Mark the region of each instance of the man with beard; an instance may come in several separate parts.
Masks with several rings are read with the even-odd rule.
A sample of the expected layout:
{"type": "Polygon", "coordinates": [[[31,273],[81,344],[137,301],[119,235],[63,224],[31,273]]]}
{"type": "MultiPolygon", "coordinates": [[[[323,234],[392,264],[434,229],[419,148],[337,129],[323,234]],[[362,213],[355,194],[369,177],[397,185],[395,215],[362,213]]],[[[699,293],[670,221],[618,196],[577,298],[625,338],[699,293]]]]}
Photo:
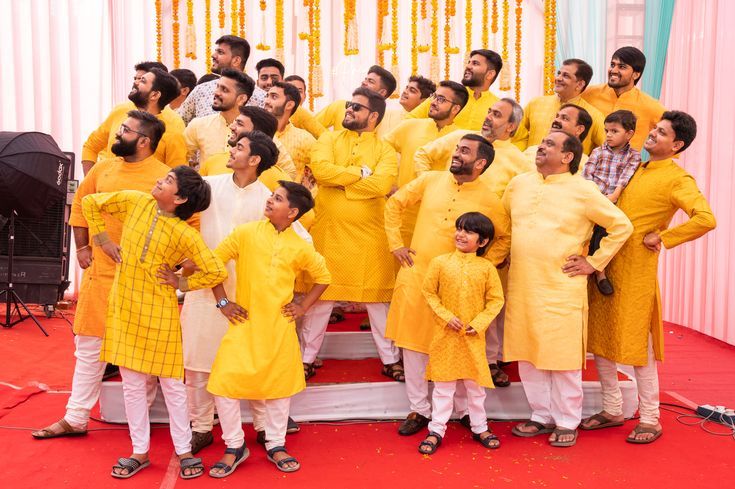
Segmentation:
{"type": "MultiPolygon", "coordinates": [[[[225,69],[233,69],[243,72],[250,54],[250,45],[245,39],[232,35],[224,35],[215,42],[216,46],[212,54],[212,72],[218,75],[225,69]]],[[[177,111],[188,125],[192,119],[212,114],[215,110],[212,106],[213,97],[217,87],[217,78],[197,85],[177,111]]],[[[259,107],[263,106],[266,92],[256,86],[249,98],[247,104],[259,107]]]]}
{"type": "MultiPolygon", "coordinates": [[[[510,247],[509,221],[499,197],[487,187],[480,175],[492,166],[495,155],[492,145],[479,135],[467,133],[458,143],[452,157],[449,171],[426,172],[401,188],[388,201],[385,208],[385,230],[390,250],[401,265],[397,278],[387,322],[386,336],[394,340],[395,344],[403,349],[407,393],[411,412],[398,429],[400,435],[413,435],[427,426],[431,415],[431,404],[425,371],[434,327],[434,314],[422,293],[422,285],[431,259],[454,250],[455,220],[465,212],[476,211],[490,218],[495,229],[495,236],[485,257],[496,266],[504,261],[510,247]],[[418,205],[418,214],[412,242],[406,243],[401,234],[401,226],[407,210],[418,205]]],[[[457,405],[457,412],[464,413],[467,406],[461,400],[457,405]]]]}
{"type": "MultiPolygon", "coordinates": [[[[393,188],[395,190],[402,187],[416,178],[416,173],[414,167],[414,154],[419,147],[455,130],[454,119],[466,104],[469,96],[461,84],[448,80],[440,82],[439,87],[431,94],[432,100],[429,113],[429,118],[404,120],[384,137],[384,141],[391,145],[400,156],[397,181],[393,188]]],[[[402,222],[401,232],[404,243],[410,243],[413,234],[418,208],[413,207],[404,214],[402,222]]]]}
{"type": "MultiPolygon", "coordinates": [[[[566,104],[561,106],[552,123],[549,132],[564,132],[576,136],[583,144],[590,132],[593,125],[593,119],[589,112],[580,106],[572,104],[566,104]]],[[[523,153],[529,162],[535,162],[539,145],[529,146],[523,153]]],[[[584,167],[590,156],[583,151],[579,165],[584,167]]]]}
{"type": "Polygon", "coordinates": [[[530,420],[513,427],[513,434],[520,437],[531,437],[550,432],[549,443],[557,448],[575,445],[582,411],[582,369],[585,365],[585,351],[587,323],[587,275],[604,268],[632,232],[632,225],[625,215],[590,182],[577,175],[582,152],[582,144],[576,136],[557,131],[549,133],[539,145],[536,160],[537,171],[520,174],[510,182],[503,197],[503,204],[511,219],[512,238],[505,320],[504,357],[506,361],[518,361],[522,384],[531,409],[530,420]],[[585,256],[594,224],[602,226],[610,233],[601,242],[600,247],[593,255],[585,256]]]}
{"type": "Polygon", "coordinates": [[[394,265],[390,254],[383,224],[384,201],[397,175],[396,152],[376,135],[375,130],[385,112],[385,100],[383,95],[364,87],[354,90],[351,101],[347,102],[342,124],[346,129],[324,133],[313,147],[311,157],[311,168],[319,189],[316,199],[316,219],[311,229],[315,247],[325,258],[332,277],[331,285],[304,318],[302,333],[303,363],[307,378],[314,374],[314,362],[321,346],[335,301],[347,301],[365,303],[373,336],[383,366],[383,374],[397,381],[404,381],[399,351],[385,336],[385,322],[394,284],[394,265]]]}
{"type": "MultiPolygon", "coordinates": [[[[164,108],[178,96],[178,82],[172,75],[158,68],[153,68],[135,79],[132,89],[127,97],[137,109],[153,114],[165,124],[165,132],[158,145],[155,154],[158,159],[171,167],[186,164],[186,148],[183,136],[184,125],[180,117],[174,112],[164,108]]],[[[98,129],[92,132],[83,146],[82,155],[82,165],[85,175],[98,160],[111,156],[111,147],[116,141],[116,134],[121,124],[127,117],[127,113],[134,107],[126,102],[115,107],[98,129]]]]}
{"type": "Polygon", "coordinates": [[[635,47],[627,46],[619,49],[613,53],[608,72],[608,83],[589,87],[582,95],[585,100],[597,108],[605,117],[616,110],[629,110],[637,116],[636,131],[630,143],[633,148],[640,151],[650,132],[656,125],[665,110],[661,103],[635,86],[639,82],[644,70],[646,62],[645,55],[635,47]]]}
{"type": "Polygon", "coordinates": [[[315,187],[309,166],[311,149],[316,140],[308,131],[296,127],[290,123],[290,119],[300,105],[301,98],[298,90],[294,85],[278,81],[273,83],[268,92],[265,104],[265,110],[275,116],[278,122],[278,128],[274,139],[280,142],[286,149],[295,163],[297,172],[295,180],[311,190],[315,187]]]}
{"type": "MultiPolygon", "coordinates": [[[[66,415],[59,421],[41,430],[33,432],[33,437],[41,439],[86,434],[90,411],[98,400],[102,378],[106,363],[99,360],[105,326],[109,293],[113,282],[116,264],[98,247],[91,248],[87,222],[82,215],[81,201],[84,196],[95,193],[129,190],[150,191],[159,179],[165,176],[170,169],[153,155],[165,129],[163,123],[150,113],[135,110],[128,112],[127,117],[120,125],[111,151],[118,156],[104,160],[93,166],[81,183],[75,195],[69,223],[72,227],[79,266],[84,270],[74,322],[76,360],[70,397],[67,406],[66,415]]],[[[119,243],[123,223],[106,216],[107,230],[112,239],[119,243]]]]}
{"type": "MultiPolygon", "coordinates": [[[[456,118],[455,123],[460,129],[475,130],[480,130],[489,109],[499,98],[488,90],[494,82],[502,69],[503,62],[499,54],[491,50],[479,49],[471,52],[461,81],[469,93],[469,100],[467,104],[456,118]]],[[[426,100],[413,110],[408,117],[424,118],[428,117],[430,101],[426,100]]]]}
{"type": "Polygon", "coordinates": [[[239,113],[239,108],[247,102],[252,94],[255,86],[254,81],[247,75],[240,71],[232,69],[223,69],[220,77],[216,82],[216,88],[212,101],[212,109],[216,112],[206,116],[198,117],[190,122],[184,131],[184,135],[187,147],[187,157],[191,166],[197,166],[198,162],[203,162],[213,154],[224,152],[227,148],[227,142],[230,135],[229,127],[239,113]]]}
{"type": "Polygon", "coordinates": [[[593,74],[592,68],[585,61],[578,59],[566,59],[556,74],[554,86],[554,94],[541,96],[534,99],[525,107],[523,119],[518,130],[513,138],[513,142],[523,151],[529,147],[538,145],[541,140],[549,132],[549,128],[561,106],[568,104],[573,104],[583,108],[592,116],[592,126],[589,132],[589,138],[583,140],[583,153],[589,155],[594,148],[600,146],[605,142],[604,117],[595,107],[582,98],[582,94],[587,86],[593,74]]]}
{"type": "Polygon", "coordinates": [[[321,123],[317,121],[313,114],[306,108],[306,98],[307,94],[305,81],[300,75],[290,75],[284,78],[284,81],[293,85],[298,89],[301,97],[301,102],[290,119],[291,123],[296,127],[306,130],[317,140],[326,129],[321,123]]]}

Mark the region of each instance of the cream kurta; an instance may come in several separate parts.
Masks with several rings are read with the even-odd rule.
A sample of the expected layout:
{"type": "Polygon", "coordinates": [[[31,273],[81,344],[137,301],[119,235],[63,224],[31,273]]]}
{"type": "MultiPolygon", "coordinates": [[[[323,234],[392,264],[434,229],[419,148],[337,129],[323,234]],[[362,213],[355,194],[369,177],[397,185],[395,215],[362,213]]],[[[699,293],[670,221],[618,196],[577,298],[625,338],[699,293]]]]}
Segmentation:
{"type": "Polygon", "coordinates": [[[420,204],[414,235],[410,247],[417,252],[413,257],[414,267],[403,267],[399,270],[386,327],[386,337],[393,339],[397,346],[424,353],[428,353],[433,333],[434,315],[421,292],[422,286],[430,261],[437,256],[448,253],[455,249],[454,237],[456,219],[464,213],[474,211],[481,212],[493,222],[495,229],[495,237],[485,256],[494,265],[501,263],[507,256],[511,243],[508,217],[499,197],[488,189],[487,184],[480,179],[460,185],[449,171],[437,172],[427,172],[397,191],[387,202],[385,212],[385,226],[391,251],[406,246],[400,232],[402,216],[406,208],[420,204]]]}
{"type": "MultiPolygon", "coordinates": [[[[206,245],[211,249],[215,248],[239,225],[262,219],[266,201],[272,192],[258,180],[242,189],[234,183],[232,175],[227,174],[204,178],[210,185],[213,197],[210,206],[200,214],[200,231],[206,245]]],[[[187,292],[181,312],[181,319],[184,353],[184,367],[189,370],[209,372],[222,338],[228,329],[229,323],[223,314],[215,307],[216,301],[210,288],[187,292]]],[[[236,276],[234,262],[226,264],[228,277],[223,284],[228,297],[235,297],[236,276]]]]}
{"type": "Polygon", "coordinates": [[[293,181],[301,182],[303,178],[305,167],[309,166],[311,149],[316,140],[307,130],[300,129],[289,123],[282,132],[277,132],[274,141],[277,140],[283,145],[294,162],[296,169],[296,175],[293,181]]]}
{"type": "Polygon", "coordinates": [[[429,359],[426,369],[426,379],[436,381],[445,382],[463,379],[469,379],[484,387],[494,387],[487,361],[485,349],[485,331],[502,308],[504,302],[502,287],[495,267],[487,260],[472,253],[455,252],[439,256],[431,260],[421,291],[435,315],[434,335],[429,350],[429,359]],[[478,335],[466,335],[464,331],[454,331],[446,326],[455,316],[465,324],[477,331],[478,335]]]}
{"type": "Polygon", "coordinates": [[[220,111],[209,115],[195,118],[188,124],[184,130],[184,136],[187,148],[187,160],[190,162],[204,162],[211,156],[215,154],[227,151],[229,147],[228,140],[231,135],[229,125],[220,111]]]}
{"type": "MultiPolygon", "coordinates": [[[[478,131],[480,130],[489,110],[499,99],[496,95],[489,91],[480,92],[480,96],[475,99],[475,91],[466,86],[469,96],[467,104],[462,109],[456,117],[454,123],[457,127],[473,131],[478,131]]],[[[428,98],[409,113],[408,117],[417,118],[427,118],[432,100],[428,98]]]]}
{"type": "Polygon", "coordinates": [[[618,201],[620,208],[630,218],[635,231],[606,269],[606,273],[615,287],[615,294],[605,297],[590,286],[589,351],[613,361],[630,365],[643,366],[648,364],[648,336],[652,335],[655,355],[658,360],[663,360],[663,328],[659,287],[657,278],[659,253],[649,251],[643,244],[643,237],[650,232],[659,232],[664,247],[669,249],[702,236],[716,226],[715,219],[708,203],[698,188],[692,176],[669,158],[640,166],[618,201]],[[667,229],[674,215],[681,208],[691,219],[681,224],[667,229]]]}
{"type": "Polygon", "coordinates": [[[576,370],[584,367],[587,332],[587,275],[569,277],[562,270],[568,256],[586,254],[594,223],[606,228],[608,236],[603,239],[598,250],[586,260],[597,270],[602,270],[632,232],[632,226],[624,213],[600,193],[596,185],[582,178],[580,174],[562,173],[545,178],[536,171],[519,175],[510,182],[503,197],[503,203],[510,216],[512,227],[511,260],[506,299],[504,357],[506,361],[525,360],[541,370],[576,370]]]}
{"type": "Polygon", "coordinates": [[[231,325],[222,340],[213,365],[207,388],[212,394],[237,399],[263,400],[289,397],[304,389],[305,385],[300,349],[294,323],[282,314],[282,308],[292,301],[294,284],[297,274],[307,272],[316,284],[329,284],[330,276],[323,258],[291,228],[278,232],[268,220],[239,225],[214,251],[225,263],[234,259],[237,276],[236,303],[248,311],[248,320],[231,325]]]}
{"type": "Polygon", "coordinates": [[[315,221],[310,230],[316,248],[325,258],[332,277],[331,285],[321,297],[325,300],[339,300],[359,302],[390,302],[395,278],[393,258],[388,248],[383,221],[385,198],[397,176],[397,160],[395,151],[372,132],[359,133],[348,130],[324,132],[312,149],[311,167],[320,189],[316,197],[315,221]],[[369,176],[362,178],[362,166],[368,167],[373,173],[369,176]]]}

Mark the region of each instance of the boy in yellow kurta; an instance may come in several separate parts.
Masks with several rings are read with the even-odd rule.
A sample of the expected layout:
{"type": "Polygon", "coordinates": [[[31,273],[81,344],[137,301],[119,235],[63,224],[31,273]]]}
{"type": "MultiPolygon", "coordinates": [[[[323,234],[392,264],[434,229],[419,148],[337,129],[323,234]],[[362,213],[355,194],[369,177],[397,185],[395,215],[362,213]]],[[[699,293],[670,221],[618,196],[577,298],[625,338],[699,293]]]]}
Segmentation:
{"type": "Polygon", "coordinates": [[[284,472],[299,470],[299,463],[284,449],[290,401],[291,397],[305,388],[299,343],[293,321],[304,314],[326,289],[331,279],[324,260],[292,227],[293,222],[313,206],[313,199],[308,189],[297,183],[283,181],[266,203],[265,220],[239,225],[214,251],[226,264],[230,259],[236,262],[236,303],[229,300],[223,286],[213,288],[218,309],[233,323],[221,341],[213,364],[207,389],[214,395],[226,445],[225,456],[209,471],[212,477],[221,478],[230,474],[250,454],[245,445],[240,412],[240,399],[249,399],[255,425],[264,427],[268,459],[284,472]],[[299,303],[293,301],[294,282],[301,271],[309,274],[315,284],[299,303]]]}
{"type": "Polygon", "coordinates": [[[481,213],[471,212],[461,215],[455,222],[455,252],[435,257],[431,262],[421,290],[434,314],[434,335],[429,350],[429,361],[426,368],[426,378],[435,382],[432,397],[432,419],[428,426],[429,434],[419,446],[419,453],[432,454],[440,444],[446,432],[446,425],[453,411],[455,389],[460,382],[465,386],[471,428],[473,439],[488,448],[494,449],[500,446],[499,440],[488,428],[486,412],[484,406],[485,388],[493,388],[493,383],[486,361],[484,332],[503,306],[503,291],[496,269],[488,260],[482,258],[494,234],[492,222],[481,213]]]}
{"type": "Polygon", "coordinates": [[[206,209],[210,199],[210,188],[193,169],[180,165],[158,181],[151,194],[129,191],[88,195],[81,201],[93,243],[118,264],[109,300],[105,334],[100,359],[120,366],[126,411],[133,447],[132,457],[119,459],[112,472],[114,478],[128,478],[149,464],[150,427],[145,385],[151,375],[159,378],[169,414],[171,436],[181,463],[181,478],[199,477],[203,472],[202,460],[191,457],[191,436],[183,375],[182,343],[176,291],[159,282],[159,274],[188,258],[195,263],[200,271],[175,283],[181,291],[213,286],[226,278],[225,266],[206,246],[198,232],[184,221],[194,213],[206,209]],[[108,214],[123,222],[120,246],[107,236],[103,214],[108,214]]]}

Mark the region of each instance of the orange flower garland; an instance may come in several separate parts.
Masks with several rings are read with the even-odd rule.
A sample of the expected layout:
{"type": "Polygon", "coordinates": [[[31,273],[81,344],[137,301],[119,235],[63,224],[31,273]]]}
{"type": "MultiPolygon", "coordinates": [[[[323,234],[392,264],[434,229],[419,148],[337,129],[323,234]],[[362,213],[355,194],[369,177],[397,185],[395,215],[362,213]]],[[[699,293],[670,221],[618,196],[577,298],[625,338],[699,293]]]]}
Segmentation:
{"type": "Polygon", "coordinates": [[[239,23],[239,37],[245,38],[245,0],[240,0],[239,7],[238,17],[239,23]]]}
{"type": "Polygon", "coordinates": [[[178,0],[172,0],[172,23],[173,45],[173,51],[174,69],[178,69],[180,65],[179,38],[179,32],[180,24],[179,26],[178,7],[178,0]]]}
{"type": "Polygon", "coordinates": [[[282,62],[284,61],[284,9],[283,0],[276,0],[276,10],[275,14],[276,30],[276,50],[275,57],[282,62]]]}
{"type": "Polygon", "coordinates": [[[237,18],[238,20],[238,0],[231,0],[231,12],[230,10],[231,17],[231,35],[237,35],[238,33],[237,18]]]}
{"type": "Polygon", "coordinates": [[[320,41],[320,31],[321,23],[320,19],[321,15],[320,8],[320,0],[313,0],[314,8],[314,22],[311,34],[314,39],[314,61],[315,65],[314,69],[313,96],[315,98],[323,96],[323,86],[321,62],[320,41]]]}
{"type": "Polygon", "coordinates": [[[418,39],[418,5],[416,0],[412,1],[411,20],[411,42],[412,40],[411,49],[411,74],[414,75],[418,72],[418,47],[417,43],[418,39]]]}
{"type": "Polygon", "coordinates": [[[424,53],[429,52],[430,48],[430,27],[427,12],[427,0],[421,0],[421,37],[419,42],[417,46],[417,51],[420,53],[424,53]]]}
{"type": "Polygon", "coordinates": [[[162,58],[162,36],[161,13],[161,0],[155,0],[156,26],[156,43],[157,57],[157,61],[161,62],[162,58]]]}
{"type": "Polygon", "coordinates": [[[430,70],[430,78],[437,84],[440,80],[440,64],[438,52],[438,0],[432,0],[431,36],[431,47],[430,70]]]}
{"type": "Polygon", "coordinates": [[[482,16],[483,20],[482,27],[482,36],[481,40],[483,48],[487,49],[489,46],[489,31],[488,26],[489,22],[489,17],[488,0],[482,0],[482,16]]]}
{"type": "Polygon", "coordinates": [[[444,36],[445,44],[444,48],[445,60],[445,79],[450,79],[450,55],[459,53],[459,48],[451,45],[452,39],[452,22],[456,14],[456,0],[446,0],[445,5],[445,19],[444,36]]]}
{"type": "Polygon", "coordinates": [[[469,54],[472,50],[472,0],[466,0],[465,11],[465,44],[466,56],[469,57],[469,54]]]}
{"type": "Polygon", "coordinates": [[[308,68],[308,87],[307,87],[309,98],[309,104],[310,110],[314,110],[314,51],[314,38],[313,34],[314,18],[314,0],[304,0],[304,5],[308,10],[308,34],[307,38],[308,42],[308,55],[309,59],[308,68]]]}
{"type": "Polygon", "coordinates": [[[522,49],[521,45],[522,35],[522,0],[516,0],[516,7],[515,11],[516,15],[516,25],[515,48],[515,55],[516,59],[515,68],[515,99],[520,101],[521,81],[521,57],[522,49]]]}
{"type": "Polygon", "coordinates": [[[556,0],[546,0],[544,13],[545,21],[544,61],[544,82],[543,86],[546,94],[548,95],[553,93],[554,74],[555,68],[556,36],[556,0]]]}
{"type": "Polygon", "coordinates": [[[210,54],[211,52],[211,0],[205,0],[205,60],[207,73],[211,73],[212,61],[210,54]]]}
{"type": "Polygon", "coordinates": [[[385,61],[384,52],[390,48],[390,42],[387,37],[388,34],[385,29],[385,22],[388,11],[388,0],[378,0],[377,7],[377,21],[376,23],[378,43],[377,48],[377,64],[384,67],[385,61]]]}
{"type": "Polygon", "coordinates": [[[197,60],[196,51],[196,36],[193,11],[193,0],[187,0],[187,16],[186,39],[186,49],[185,56],[193,60],[197,60]]]}
{"type": "Polygon", "coordinates": [[[509,0],[503,0],[503,19],[502,42],[502,58],[504,63],[500,75],[499,89],[502,91],[507,91],[511,89],[510,80],[510,74],[508,64],[508,43],[509,41],[508,36],[509,0]]]}
{"type": "Polygon", "coordinates": [[[224,29],[225,25],[225,16],[224,1],[226,0],[219,0],[219,10],[218,14],[219,26],[220,29],[224,29]]]}
{"type": "Polygon", "coordinates": [[[261,13],[262,26],[261,33],[261,40],[256,46],[256,50],[267,51],[271,49],[270,45],[267,44],[266,33],[266,0],[259,0],[259,6],[261,13]]]}
{"type": "Polygon", "coordinates": [[[496,34],[498,30],[498,7],[497,0],[492,0],[492,16],[491,33],[496,34]]]}

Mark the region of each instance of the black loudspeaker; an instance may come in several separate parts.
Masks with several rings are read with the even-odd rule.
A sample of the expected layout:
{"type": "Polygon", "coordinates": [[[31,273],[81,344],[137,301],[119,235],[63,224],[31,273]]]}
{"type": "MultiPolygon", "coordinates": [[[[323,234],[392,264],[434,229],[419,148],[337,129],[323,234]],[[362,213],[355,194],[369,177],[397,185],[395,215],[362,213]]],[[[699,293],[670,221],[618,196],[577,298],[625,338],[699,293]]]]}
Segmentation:
{"type": "MultiPolygon", "coordinates": [[[[15,242],[13,272],[13,281],[15,290],[23,302],[27,303],[54,306],[63,296],[70,283],[68,279],[69,273],[71,229],[68,224],[70,215],[73,192],[69,192],[66,199],[51,204],[39,218],[18,215],[15,219],[15,242]]],[[[4,219],[0,217],[0,290],[7,282],[8,226],[4,224],[4,219]]],[[[74,171],[75,157],[74,153],[64,152],[71,159],[68,174],[63,176],[67,182],[74,180],[74,171]]]]}

